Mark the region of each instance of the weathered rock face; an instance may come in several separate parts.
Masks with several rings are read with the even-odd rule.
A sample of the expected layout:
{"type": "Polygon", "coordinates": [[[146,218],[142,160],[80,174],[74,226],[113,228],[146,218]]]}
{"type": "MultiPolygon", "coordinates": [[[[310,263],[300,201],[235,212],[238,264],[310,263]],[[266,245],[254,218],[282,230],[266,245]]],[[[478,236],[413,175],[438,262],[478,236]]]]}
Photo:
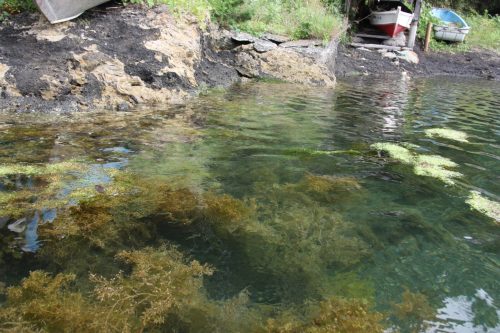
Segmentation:
{"type": "Polygon", "coordinates": [[[335,56],[329,48],[319,47],[315,45],[280,47],[288,39],[277,36],[263,40],[241,34],[236,35],[212,25],[202,30],[193,18],[174,19],[165,5],[148,10],[134,7],[120,8],[110,8],[105,11],[90,11],[73,22],[51,25],[39,14],[25,14],[14,17],[8,22],[0,25],[0,107],[18,110],[53,111],[62,112],[96,108],[112,108],[127,109],[134,104],[143,103],[173,104],[181,102],[202,86],[227,86],[244,78],[270,77],[298,83],[331,86],[335,83],[332,64],[335,56]]]}

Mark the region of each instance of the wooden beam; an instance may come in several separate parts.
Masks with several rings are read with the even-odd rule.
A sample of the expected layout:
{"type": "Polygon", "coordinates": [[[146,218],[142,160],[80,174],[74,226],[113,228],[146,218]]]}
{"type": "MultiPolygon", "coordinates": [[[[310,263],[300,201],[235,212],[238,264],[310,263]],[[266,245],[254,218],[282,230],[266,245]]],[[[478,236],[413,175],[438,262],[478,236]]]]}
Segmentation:
{"type": "Polygon", "coordinates": [[[371,34],[359,33],[354,36],[364,38],[382,39],[390,39],[392,38],[386,35],[379,35],[371,34]]]}
{"type": "Polygon", "coordinates": [[[372,44],[354,43],[350,43],[351,46],[356,47],[362,47],[370,49],[384,49],[394,51],[399,51],[403,49],[401,47],[384,45],[380,44],[372,44]]]}
{"type": "Polygon", "coordinates": [[[416,0],[414,12],[414,16],[411,24],[409,34],[407,46],[412,49],[414,48],[415,44],[416,36],[418,28],[419,20],[421,12],[421,6],[422,0],[416,0]]]}
{"type": "Polygon", "coordinates": [[[424,44],[424,52],[428,52],[429,46],[432,30],[433,23],[432,22],[428,22],[427,27],[424,44]]]}

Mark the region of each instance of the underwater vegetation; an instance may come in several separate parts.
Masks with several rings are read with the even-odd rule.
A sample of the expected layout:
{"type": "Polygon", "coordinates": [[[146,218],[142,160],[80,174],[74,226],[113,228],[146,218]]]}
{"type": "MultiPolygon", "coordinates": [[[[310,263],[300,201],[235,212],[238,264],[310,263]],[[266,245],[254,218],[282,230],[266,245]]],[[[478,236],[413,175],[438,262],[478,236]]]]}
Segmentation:
{"type": "Polygon", "coordinates": [[[14,164],[10,165],[4,164],[0,167],[0,185],[8,191],[0,191],[0,201],[2,205],[0,215],[15,218],[20,218],[28,211],[65,207],[69,204],[85,198],[89,198],[98,193],[95,187],[101,181],[109,182],[114,173],[113,169],[107,169],[97,166],[92,166],[83,162],[70,160],[64,162],[36,165],[14,164]]]}
{"type": "Polygon", "coordinates": [[[468,137],[467,133],[461,131],[445,128],[431,128],[433,129],[429,129],[425,130],[426,137],[427,136],[431,138],[437,137],[455,141],[464,143],[468,143],[468,137]]]}
{"type": "Polygon", "coordinates": [[[369,333],[367,332],[379,333],[384,331],[384,327],[381,323],[384,317],[381,313],[371,311],[367,302],[362,300],[350,300],[334,297],[320,303],[315,309],[311,311],[310,318],[306,322],[290,321],[283,323],[278,319],[272,319],[268,321],[267,333],[342,333],[346,332],[353,333],[369,333]]]}
{"type": "Polygon", "coordinates": [[[494,220],[497,224],[500,223],[500,203],[496,202],[484,197],[480,192],[476,191],[471,191],[466,201],[466,203],[470,205],[470,207],[484,214],[494,220]]]}
{"type": "Polygon", "coordinates": [[[350,97],[346,83],[339,83],[340,92],[324,94],[316,88],[305,94],[293,85],[285,95],[270,85],[257,89],[241,85],[187,106],[176,106],[174,112],[153,110],[144,117],[137,112],[108,115],[109,120],[86,122],[87,116],[71,119],[69,124],[35,125],[20,118],[8,124],[9,131],[0,133],[0,281],[0,332],[120,332],[213,333],[391,332],[412,333],[432,330],[455,321],[442,316],[450,299],[469,300],[467,324],[489,333],[498,330],[496,264],[500,244],[493,223],[475,223],[486,211],[495,220],[496,185],[490,171],[496,167],[492,154],[498,155],[494,127],[472,124],[488,117],[461,117],[466,106],[453,107],[449,114],[454,123],[467,123],[473,133],[484,133],[484,139],[473,146],[430,132],[434,140],[427,139],[420,129],[434,127],[442,120],[434,111],[455,98],[428,100],[425,93],[405,89],[400,109],[373,107],[373,90],[358,86],[350,97]],[[458,149],[444,149],[451,155],[434,156],[436,140],[456,144],[458,149]],[[470,184],[482,188],[475,195],[476,207],[464,203],[463,195],[473,198],[470,184]],[[381,159],[366,154],[370,141],[388,140],[374,145],[381,159]],[[27,238],[37,234],[37,246],[25,252],[27,238]],[[454,161],[463,161],[479,168],[462,170],[454,161]],[[482,299],[473,294],[484,288],[482,299]],[[40,135],[40,126],[49,130],[40,135]],[[418,146],[400,140],[419,142],[418,146]],[[22,123],[22,134],[15,130],[22,123]],[[442,188],[452,182],[458,186],[442,188]]]}
{"type": "Polygon", "coordinates": [[[414,154],[411,153],[410,150],[400,145],[393,143],[376,143],[369,146],[373,149],[379,151],[383,151],[389,154],[390,157],[406,164],[412,164],[414,160],[414,154]]]}
{"type": "Polygon", "coordinates": [[[333,297],[316,304],[308,304],[300,310],[287,310],[271,317],[268,307],[256,308],[248,307],[245,293],[224,301],[209,300],[203,291],[203,277],[213,274],[213,269],[194,260],[190,261],[172,246],[164,245],[157,248],[146,247],[140,250],[118,252],[115,258],[130,267],[115,275],[107,278],[96,274],[90,274],[88,278],[93,287],[86,294],[76,290],[74,282],[77,276],[70,273],[49,274],[42,271],[34,271],[17,286],[6,288],[7,301],[0,309],[0,330],[33,332],[38,331],[95,332],[135,332],[139,331],[166,332],[204,332],[208,329],[213,332],[225,332],[237,330],[243,332],[382,332],[382,314],[372,311],[364,300],[333,297]]]}
{"type": "Polygon", "coordinates": [[[421,293],[416,292],[412,292],[408,289],[406,287],[402,295],[402,299],[400,303],[394,303],[392,306],[394,310],[394,315],[398,322],[399,326],[409,332],[418,333],[426,330],[426,321],[434,319],[436,315],[436,310],[430,304],[427,296],[421,293]]]}
{"type": "Polygon", "coordinates": [[[414,173],[417,175],[436,178],[449,185],[455,184],[455,178],[459,178],[463,176],[461,173],[450,169],[457,167],[458,165],[449,159],[438,155],[429,155],[419,154],[410,150],[419,147],[413,145],[404,147],[404,146],[392,143],[376,143],[371,145],[371,148],[376,150],[385,152],[392,158],[405,164],[413,166],[414,173]]]}
{"type": "MultiPolygon", "coordinates": [[[[356,228],[354,224],[343,220],[339,215],[322,204],[332,202],[333,198],[349,196],[350,191],[358,191],[362,188],[355,179],[349,178],[322,176],[307,174],[296,184],[275,184],[262,189],[254,198],[242,200],[236,199],[228,195],[217,195],[209,194],[204,196],[203,225],[212,227],[212,233],[223,246],[231,246],[234,255],[241,256],[250,271],[262,273],[268,285],[279,290],[280,300],[297,301],[309,297],[332,294],[328,289],[333,288],[333,283],[324,277],[329,269],[342,269],[354,266],[370,255],[369,247],[356,233],[356,228]]],[[[204,232],[205,236],[212,234],[204,232]]]]}
{"type": "Polygon", "coordinates": [[[22,281],[20,286],[7,288],[7,304],[0,308],[1,329],[20,330],[36,329],[54,331],[81,332],[135,332],[147,329],[156,330],[171,317],[175,318],[193,305],[201,295],[200,290],[203,275],[212,274],[212,269],[195,261],[187,262],[178,251],[171,247],[164,246],[157,249],[147,248],[135,251],[124,251],[117,254],[117,259],[132,266],[130,274],[121,273],[108,279],[92,273],[89,278],[94,285],[90,298],[80,292],[76,292],[71,284],[77,277],[73,274],[58,274],[54,276],[42,271],[31,272],[30,276],[22,281]]]}

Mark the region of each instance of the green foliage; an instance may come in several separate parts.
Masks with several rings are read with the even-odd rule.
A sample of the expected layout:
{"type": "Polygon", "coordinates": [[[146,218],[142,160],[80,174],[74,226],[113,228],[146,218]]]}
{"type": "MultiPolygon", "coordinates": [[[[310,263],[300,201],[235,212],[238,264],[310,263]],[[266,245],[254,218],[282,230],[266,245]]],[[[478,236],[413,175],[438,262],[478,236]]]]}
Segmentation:
{"type": "Polygon", "coordinates": [[[189,14],[193,15],[202,23],[207,19],[210,13],[211,8],[209,0],[122,0],[123,5],[132,4],[143,4],[151,7],[155,5],[164,4],[168,5],[170,10],[177,15],[189,14]]]}
{"type": "Polygon", "coordinates": [[[471,29],[466,39],[466,43],[472,48],[480,48],[494,50],[500,53],[500,16],[490,16],[486,10],[483,15],[475,13],[470,13],[464,18],[471,27],[471,29]]]}
{"type": "Polygon", "coordinates": [[[296,39],[309,38],[315,38],[327,40],[337,32],[340,31],[341,19],[339,13],[338,8],[330,5],[326,5],[318,0],[300,0],[296,1],[284,0],[275,0],[271,1],[261,0],[247,0],[236,10],[251,14],[248,19],[236,21],[233,25],[234,27],[253,34],[259,35],[266,32],[275,33],[292,37],[296,39]]]}
{"type": "Polygon", "coordinates": [[[339,29],[341,22],[339,11],[340,1],[321,2],[320,0],[274,0],[270,1],[264,0],[121,0],[125,4],[144,4],[150,6],[161,4],[166,4],[176,13],[192,13],[202,22],[209,14],[218,22],[224,26],[234,28],[258,35],[266,32],[282,34],[296,39],[311,38],[316,38],[327,40],[339,29]]]}
{"type": "Polygon", "coordinates": [[[24,11],[33,11],[37,8],[35,3],[34,0],[0,0],[0,12],[7,12],[5,13],[13,14],[18,13],[24,11]]]}
{"type": "MultiPolygon", "coordinates": [[[[482,15],[475,11],[471,5],[464,2],[450,7],[460,10],[459,15],[461,15],[471,28],[463,43],[450,43],[442,41],[438,41],[431,37],[430,46],[432,50],[443,52],[462,52],[469,51],[474,48],[485,49],[500,51],[500,18],[498,15],[494,16],[490,15],[487,10],[480,9],[484,11],[482,15]]],[[[424,2],[422,8],[418,29],[418,37],[423,40],[425,36],[427,24],[430,22],[436,25],[440,24],[440,20],[434,17],[430,14],[432,6],[424,2]]],[[[445,7],[442,2],[435,5],[441,7],[445,7]]]]}

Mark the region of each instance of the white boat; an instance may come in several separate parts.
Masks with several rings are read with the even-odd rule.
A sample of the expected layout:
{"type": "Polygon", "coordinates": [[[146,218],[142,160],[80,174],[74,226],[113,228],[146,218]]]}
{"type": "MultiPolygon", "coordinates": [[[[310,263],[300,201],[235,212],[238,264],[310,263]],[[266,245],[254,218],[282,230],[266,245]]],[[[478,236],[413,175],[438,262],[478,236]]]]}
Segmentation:
{"type": "Polygon", "coordinates": [[[389,36],[394,37],[401,32],[409,28],[413,18],[413,13],[406,7],[398,1],[385,1],[373,11],[372,12],[369,18],[371,24],[384,32],[389,36]]]}
{"type": "Polygon", "coordinates": [[[466,36],[469,32],[470,28],[463,18],[461,17],[451,9],[441,8],[433,8],[431,11],[431,15],[432,15],[440,20],[439,24],[434,25],[434,38],[439,40],[443,40],[455,42],[463,42],[466,36]]]}
{"type": "Polygon", "coordinates": [[[82,14],[85,10],[89,9],[106,2],[110,0],[36,0],[36,4],[40,10],[50,22],[54,24],[70,20],[75,18],[82,14]]]}

